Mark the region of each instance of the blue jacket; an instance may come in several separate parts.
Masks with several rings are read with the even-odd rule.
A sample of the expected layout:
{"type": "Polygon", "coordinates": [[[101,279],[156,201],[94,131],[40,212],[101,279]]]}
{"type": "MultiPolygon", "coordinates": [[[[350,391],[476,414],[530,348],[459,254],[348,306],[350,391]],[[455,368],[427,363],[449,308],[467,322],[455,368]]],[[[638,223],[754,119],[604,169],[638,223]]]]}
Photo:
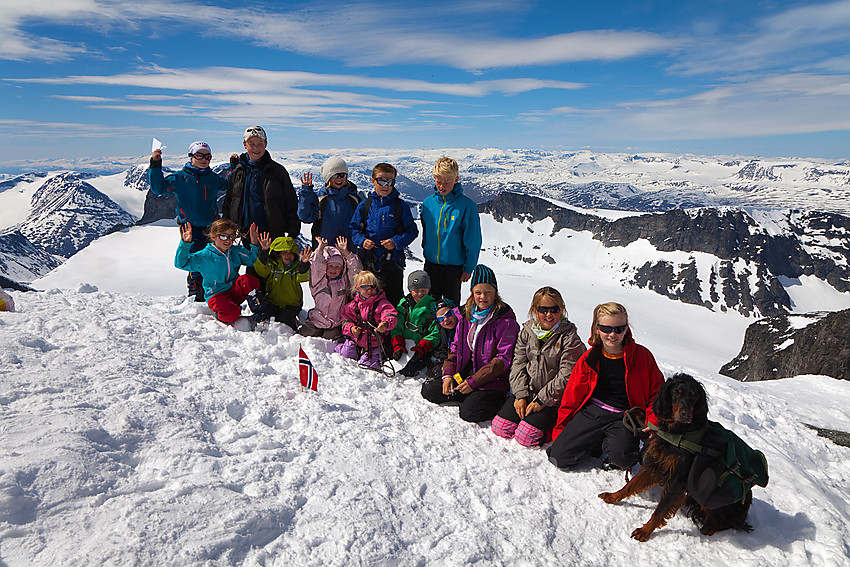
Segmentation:
{"type": "MultiPolygon", "coordinates": [[[[382,197],[374,192],[359,204],[350,222],[351,240],[360,249],[367,238],[371,240],[377,245],[374,249],[374,271],[380,271],[385,261],[393,262],[400,270],[405,266],[404,249],[412,243],[418,235],[418,229],[413,219],[409,206],[401,199],[397,190],[394,187],[388,196],[382,197]],[[361,221],[363,217],[363,208],[369,197],[372,201],[367,217],[365,229],[361,228],[361,221]],[[380,246],[380,241],[391,239],[395,245],[395,250],[389,251],[380,246]],[[395,217],[396,213],[396,199],[401,202],[401,218],[399,223],[395,217]]],[[[358,250],[365,269],[369,269],[369,260],[372,255],[368,251],[358,250]]]]}
{"type": "Polygon", "coordinates": [[[452,191],[444,197],[436,191],[423,200],[420,217],[422,225],[422,246],[425,258],[429,262],[441,265],[462,265],[464,273],[472,273],[477,264],[482,241],[482,236],[477,205],[469,198],[465,196],[460,183],[456,183],[452,191]]]}
{"type": "Polygon", "coordinates": [[[177,218],[181,224],[187,222],[194,226],[206,227],[219,217],[216,207],[218,194],[226,192],[227,183],[224,178],[213,172],[210,168],[200,169],[194,167],[188,162],[181,170],[164,177],[162,171],[161,162],[152,162],[148,172],[148,177],[151,191],[154,195],[162,196],[170,192],[175,194],[177,202],[177,218]]]}
{"type": "Polygon", "coordinates": [[[350,182],[338,190],[330,187],[325,187],[314,193],[312,186],[302,185],[298,192],[298,216],[301,222],[314,224],[312,232],[314,243],[317,236],[327,240],[328,245],[335,246],[337,237],[343,236],[351,240],[351,232],[349,227],[355,208],[350,195],[362,200],[355,185],[350,182]],[[328,197],[321,219],[318,219],[319,207],[319,199],[324,196],[328,197]]]}
{"type": "Polygon", "coordinates": [[[226,254],[221,252],[211,243],[201,250],[194,253],[188,252],[191,244],[181,240],[176,253],[174,264],[178,269],[193,272],[201,272],[203,279],[203,286],[206,300],[219,293],[229,290],[239,274],[239,270],[242,265],[252,266],[257,259],[259,247],[252,245],[247,249],[240,245],[232,244],[226,254]]]}

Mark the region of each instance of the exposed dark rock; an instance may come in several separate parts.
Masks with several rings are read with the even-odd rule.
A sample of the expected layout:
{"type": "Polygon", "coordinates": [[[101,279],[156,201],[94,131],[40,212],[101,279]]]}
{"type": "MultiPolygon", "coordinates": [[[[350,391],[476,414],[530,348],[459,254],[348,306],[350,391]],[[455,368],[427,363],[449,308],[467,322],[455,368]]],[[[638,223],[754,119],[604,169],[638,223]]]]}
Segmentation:
{"type": "Polygon", "coordinates": [[[850,343],[846,340],[850,333],[850,309],[832,313],[818,313],[803,315],[782,315],[759,320],[752,324],[746,331],[742,348],[738,356],[720,369],[721,374],[743,381],[752,381],[785,378],[803,374],[825,375],[840,379],[850,379],[850,343]]]}
{"type": "Polygon", "coordinates": [[[850,447],[850,433],[836,430],[820,428],[809,424],[803,424],[811,429],[816,431],[820,437],[824,437],[828,439],[839,446],[850,447]]]}
{"type": "Polygon", "coordinates": [[[0,274],[0,288],[8,289],[12,289],[18,291],[26,292],[31,291],[35,291],[34,289],[25,285],[10,279],[0,274]]]}
{"type": "Polygon", "coordinates": [[[11,281],[24,282],[29,282],[46,274],[61,264],[61,259],[45,251],[40,247],[29,240],[18,230],[11,229],[0,234],[0,272],[11,281]]]}

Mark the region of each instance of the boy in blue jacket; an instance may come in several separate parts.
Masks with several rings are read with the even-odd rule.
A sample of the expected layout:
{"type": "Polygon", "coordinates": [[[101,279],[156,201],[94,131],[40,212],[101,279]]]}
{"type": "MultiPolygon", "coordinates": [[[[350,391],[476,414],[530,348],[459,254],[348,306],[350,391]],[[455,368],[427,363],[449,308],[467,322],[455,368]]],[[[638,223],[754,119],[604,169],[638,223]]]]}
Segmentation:
{"type": "MultiPolygon", "coordinates": [[[[188,155],[190,159],[181,170],[164,177],[162,171],[162,152],[159,148],[152,153],[148,175],[150,189],[153,194],[159,196],[174,193],[177,204],[176,213],[178,222],[181,226],[188,223],[191,227],[191,246],[188,250],[193,253],[202,249],[207,243],[206,233],[211,223],[219,217],[216,207],[217,197],[226,191],[226,180],[211,170],[210,165],[212,157],[210,146],[202,141],[196,141],[189,146],[188,155]]],[[[190,272],[187,278],[188,295],[194,295],[196,301],[204,301],[203,279],[199,272],[190,272]]]]}
{"type": "Polygon", "coordinates": [[[446,298],[459,305],[461,283],[469,280],[478,260],[482,239],[478,207],[470,198],[464,195],[459,179],[459,169],[456,160],[442,156],[434,166],[435,192],[424,199],[421,207],[422,245],[425,260],[424,269],[431,278],[431,294],[435,299],[446,298]]]}
{"type": "Polygon", "coordinates": [[[350,222],[351,240],[356,246],[364,269],[375,273],[382,282],[382,286],[390,303],[397,305],[404,295],[403,288],[403,273],[405,265],[405,249],[418,235],[418,229],[413,219],[409,206],[400,197],[395,187],[397,169],[388,163],[379,163],[372,170],[372,184],[375,191],[358,205],[350,222]]]}

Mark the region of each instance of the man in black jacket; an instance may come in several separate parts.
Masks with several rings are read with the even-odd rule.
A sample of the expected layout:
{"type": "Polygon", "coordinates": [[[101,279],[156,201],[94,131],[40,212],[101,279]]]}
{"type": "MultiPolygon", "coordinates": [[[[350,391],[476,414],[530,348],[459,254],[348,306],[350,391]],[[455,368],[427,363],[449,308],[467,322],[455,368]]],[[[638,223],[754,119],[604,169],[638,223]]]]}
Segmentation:
{"type": "Polygon", "coordinates": [[[297,197],[288,172],[283,166],[273,160],[266,150],[267,138],[264,129],[259,126],[251,126],[244,131],[243,142],[246,152],[238,156],[232,153],[230,161],[231,169],[228,179],[228,186],[222,209],[223,217],[239,224],[246,233],[251,224],[256,223],[260,232],[269,232],[272,239],[281,236],[297,237],[300,232],[300,221],[297,215],[297,197]]]}

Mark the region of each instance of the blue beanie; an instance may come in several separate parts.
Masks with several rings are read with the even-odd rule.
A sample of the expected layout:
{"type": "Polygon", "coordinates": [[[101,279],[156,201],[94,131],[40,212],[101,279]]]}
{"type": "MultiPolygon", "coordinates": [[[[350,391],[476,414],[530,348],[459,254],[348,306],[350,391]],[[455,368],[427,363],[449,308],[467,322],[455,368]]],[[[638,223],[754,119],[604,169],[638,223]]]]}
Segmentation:
{"type": "Polygon", "coordinates": [[[488,267],[482,264],[478,264],[474,269],[470,282],[470,290],[476,285],[482,283],[488,283],[496,289],[498,289],[495,273],[488,267]]]}

